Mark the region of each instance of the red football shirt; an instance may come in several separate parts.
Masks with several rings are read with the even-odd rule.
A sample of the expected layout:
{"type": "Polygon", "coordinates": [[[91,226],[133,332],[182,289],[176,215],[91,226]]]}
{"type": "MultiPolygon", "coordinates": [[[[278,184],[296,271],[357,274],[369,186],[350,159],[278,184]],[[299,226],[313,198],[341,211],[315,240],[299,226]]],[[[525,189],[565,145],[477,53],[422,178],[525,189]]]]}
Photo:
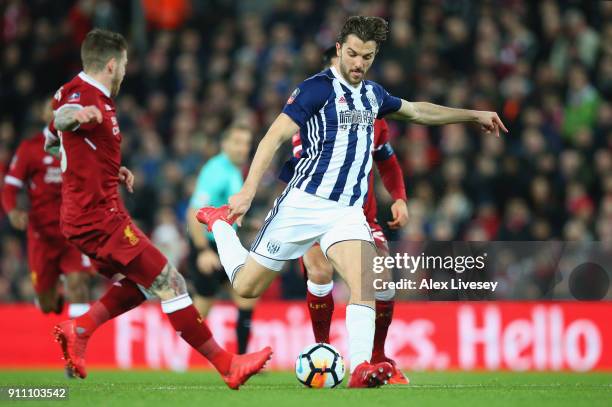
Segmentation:
{"type": "Polygon", "coordinates": [[[15,153],[6,176],[2,196],[3,204],[7,212],[14,209],[17,190],[25,187],[30,201],[30,208],[27,225],[35,231],[48,236],[59,236],[59,222],[61,199],[61,186],[62,180],[59,160],[44,151],[45,135],[41,132],[33,137],[22,141],[15,153]]]}
{"type": "Polygon", "coordinates": [[[123,211],[118,191],[119,178],[118,177],[121,160],[120,144],[122,139],[116,115],[115,105],[110,96],[110,92],[104,85],[82,72],[56,92],[53,102],[53,108],[55,112],[69,106],[95,106],[101,111],[103,118],[102,123],[94,122],[82,125],[71,131],[57,131],[61,141],[60,151],[62,175],[63,179],[61,217],[62,223],[76,227],[94,224],[106,218],[109,214],[123,211]]]}
{"type": "MultiPolygon", "coordinates": [[[[381,166],[380,164],[394,155],[393,151],[389,145],[388,125],[384,119],[377,119],[374,124],[373,157],[378,169],[383,177],[390,176],[387,178],[395,178],[393,185],[400,185],[390,192],[395,199],[405,199],[405,188],[403,184],[401,169],[397,165],[389,166],[381,166]]],[[[376,222],[377,208],[377,204],[374,192],[374,174],[371,170],[369,177],[369,184],[367,198],[364,204],[363,208],[367,221],[371,224],[376,222]]],[[[296,158],[300,158],[302,150],[300,134],[296,133],[292,138],[293,154],[296,158]]]]}

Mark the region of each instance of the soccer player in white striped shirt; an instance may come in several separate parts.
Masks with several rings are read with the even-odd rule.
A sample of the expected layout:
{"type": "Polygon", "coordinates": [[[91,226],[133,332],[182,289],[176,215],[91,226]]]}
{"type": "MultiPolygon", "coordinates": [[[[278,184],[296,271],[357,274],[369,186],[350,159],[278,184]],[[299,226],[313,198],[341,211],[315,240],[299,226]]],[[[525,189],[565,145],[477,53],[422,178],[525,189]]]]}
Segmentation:
{"type": "Polygon", "coordinates": [[[290,97],[282,112],[273,123],[259,145],[242,190],[229,199],[229,205],[218,208],[206,207],[197,212],[198,221],[207,224],[214,234],[223,266],[236,292],[243,297],[258,297],[270,285],[286,261],[300,257],[316,242],[350,288],[350,298],[346,313],[346,324],[349,337],[350,387],[370,387],[385,384],[393,367],[387,362],[370,364],[375,325],[374,296],[372,265],[376,253],[362,207],[368,188],[368,175],[371,169],[374,119],[383,117],[430,125],[470,122],[478,123],[485,132],[499,136],[499,129],[507,130],[495,112],[489,112],[449,108],[424,102],[409,102],[391,95],[378,84],[364,78],[388,32],[387,21],[377,17],[353,16],[345,22],[336,44],[338,60],[332,67],[302,82],[290,97]],[[280,144],[290,139],[299,130],[303,149],[300,159],[288,161],[283,170],[285,178],[290,178],[287,188],[276,200],[249,252],[243,247],[231,225],[248,211],[259,183],[280,144]]]}

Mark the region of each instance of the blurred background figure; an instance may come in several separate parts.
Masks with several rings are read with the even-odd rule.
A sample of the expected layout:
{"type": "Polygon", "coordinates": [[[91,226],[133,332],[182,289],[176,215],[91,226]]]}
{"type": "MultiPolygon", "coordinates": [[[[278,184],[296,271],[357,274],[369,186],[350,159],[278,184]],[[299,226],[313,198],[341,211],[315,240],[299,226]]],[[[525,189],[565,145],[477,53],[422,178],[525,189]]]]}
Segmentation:
{"type": "Polygon", "coordinates": [[[220,289],[224,286],[229,290],[230,296],[238,309],[238,314],[236,326],[236,334],[238,345],[238,353],[242,354],[246,352],[250,331],[253,308],[257,300],[239,297],[232,288],[220,261],[213,233],[206,232],[206,227],[196,220],[196,213],[203,206],[221,206],[228,202],[229,197],[240,191],[243,184],[243,176],[242,171],[249,157],[252,143],[252,132],[246,125],[238,124],[233,124],[223,132],[221,139],[221,152],[209,160],[200,170],[187,212],[187,223],[190,238],[189,275],[195,291],[193,298],[195,306],[203,317],[207,316],[220,289]]]}

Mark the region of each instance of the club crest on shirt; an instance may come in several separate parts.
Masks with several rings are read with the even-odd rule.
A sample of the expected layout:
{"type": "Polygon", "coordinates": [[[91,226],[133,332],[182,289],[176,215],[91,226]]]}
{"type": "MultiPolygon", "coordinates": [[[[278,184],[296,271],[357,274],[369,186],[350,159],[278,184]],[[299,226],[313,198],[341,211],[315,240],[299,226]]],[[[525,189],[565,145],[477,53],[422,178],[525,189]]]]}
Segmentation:
{"type": "Polygon", "coordinates": [[[296,88],[292,93],[288,99],[287,102],[287,104],[292,104],[295,99],[299,94],[300,93],[300,89],[298,88],[296,88]]]}
{"type": "Polygon", "coordinates": [[[80,92],[73,92],[68,98],[68,102],[72,102],[76,101],[80,99],[80,92]]]}
{"type": "Polygon", "coordinates": [[[267,247],[267,251],[271,254],[275,254],[279,251],[282,243],[276,240],[269,240],[266,246],[267,247]]]}
{"type": "Polygon", "coordinates": [[[127,241],[128,241],[130,245],[134,246],[138,244],[139,240],[134,231],[132,230],[131,225],[128,224],[125,228],[123,232],[124,232],[124,236],[127,241]]]}

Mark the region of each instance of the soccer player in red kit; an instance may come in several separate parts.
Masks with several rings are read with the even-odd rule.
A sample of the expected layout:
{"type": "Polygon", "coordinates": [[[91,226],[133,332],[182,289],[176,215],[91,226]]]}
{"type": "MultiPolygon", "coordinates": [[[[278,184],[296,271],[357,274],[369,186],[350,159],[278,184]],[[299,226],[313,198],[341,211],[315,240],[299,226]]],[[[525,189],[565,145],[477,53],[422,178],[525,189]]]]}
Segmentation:
{"type": "MultiPolygon", "coordinates": [[[[91,265],[89,258],[67,241],[60,231],[61,177],[59,160],[44,151],[45,137],[53,137],[53,122],[51,126],[22,141],[15,152],[7,174],[4,179],[5,184],[2,190],[2,204],[12,226],[19,230],[27,230],[27,249],[29,269],[39,308],[45,314],[53,312],[58,314],[62,312],[65,297],[58,289],[58,281],[61,274],[65,275],[65,295],[68,302],[68,314],[70,318],[78,317],[88,310],[89,294],[87,285],[90,277],[91,265]],[[30,206],[29,212],[17,206],[17,196],[22,189],[26,190],[30,206]]],[[[48,102],[41,117],[47,122],[51,115],[48,102]]]]}
{"type": "Polygon", "coordinates": [[[149,295],[160,298],[162,307],[177,333],[197,351],[210,361],[230,388],[235,389],[264,367],[272,352],[269,347],[251,354],[237,355],[227,352],[216,343],[208,327],[193,305],[182,276],[131,220],[121,201],[118,191],[119,182],[124,183],[130,191],[134,183],[130,171],[121,168],[121,135],[113,99],[117,94],[124,76],[127,62],[127,44],[122,35],[105,30],[95,29],[88,33],[81,47],[83,71],[58,90],[54,98],[55,125],[60,137],[60,161],[63,179],[61,217],[61,228],[64,235],[74,244],[93,259],[97,270],[106,275],[121,274],[126,277],[115,283],[87,313],[76,319],[63,322],[54,328],[56,337],[61,346],[65,359],[79,377],[86,377],[85,354],[87,342],[96,328],[105,322],[141,304],[149,295]]]}

